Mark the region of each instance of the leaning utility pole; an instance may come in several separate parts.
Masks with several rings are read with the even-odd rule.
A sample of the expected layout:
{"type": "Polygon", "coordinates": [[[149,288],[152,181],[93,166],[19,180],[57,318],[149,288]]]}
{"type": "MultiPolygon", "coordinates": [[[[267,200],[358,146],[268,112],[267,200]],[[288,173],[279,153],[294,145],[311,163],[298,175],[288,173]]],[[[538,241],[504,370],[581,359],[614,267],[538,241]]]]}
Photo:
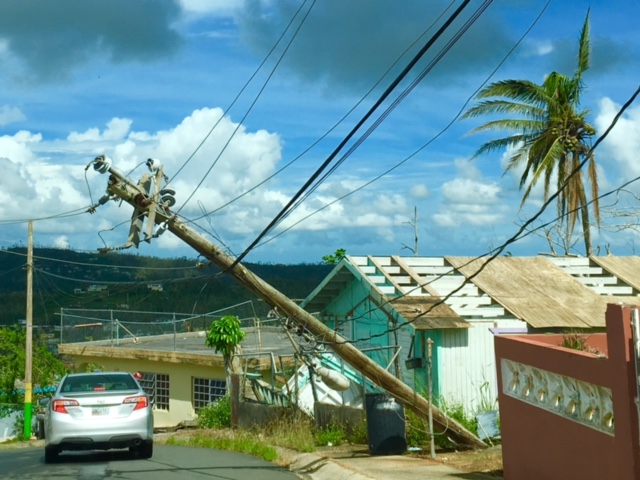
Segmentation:
{"type": "MultiPolygon", "coordinates": [[[[130,204],[139,214],[154,218],[155,223],[159,224],[161,229],[167,229],[236,280],[269,304],[277,308],[280,314],[289,318],[306,329],[330,347],[334,352],[371,381],[384,389],[406,407],[410,409],[423,418],[427,418],[429,414],[429,402],[408,386],[381,367],[336,332],[330,329],[290,299],[240,264],[235,264],[235,260],[178,218],[157,195],[150,195],[143,184],[136,185],[115,168],[105,156],[99,156],[92,162],[94,169],[102,173],[110,173],[107,189],[110,198],[120,199],[130,204]]],[[[472,447],[486,448],[487,445],[457,422],[443,414],[439,409],[432,407],[434,421],[439,432],[444,434],[454,442],[472,447]]],[[[103,197],[97,206],[109,200],[103,197]]],[[[96,211],[94,206],[89,211],[96,211]]]]}

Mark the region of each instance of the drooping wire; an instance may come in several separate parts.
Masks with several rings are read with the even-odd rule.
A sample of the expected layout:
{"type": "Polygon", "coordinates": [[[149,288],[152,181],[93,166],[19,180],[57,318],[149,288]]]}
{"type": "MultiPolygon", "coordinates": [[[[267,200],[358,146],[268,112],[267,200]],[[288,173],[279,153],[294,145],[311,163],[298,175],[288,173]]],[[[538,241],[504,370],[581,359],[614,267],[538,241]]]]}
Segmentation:
{"type": "Polygon", "coordinates": [[[264,241],[255,246],[256,248],[268,243],[277,238],[291,229],[334,204],[362,190],[395,170],[410,160],[427,147],[447,131],[462,114],[468,105],[475,96],[492,78],[527,36],[543,16],[552,0],[548,0],[537,16],[528,28],[479,86],[468,97],[456,114],[449,123],[425,143],[409,155],[399,162],[369,181],[342,196],[337,198],[305,216],[296,222],[264,241]]]}
{"type": "Polygon", "coordinates": [[[447,43],[445,46],[412,82],[391,104],[375,121],[367,130],[327,172],[314,183],[309,189],[289,210],[278,222],[274,227],[288,217],[289,214],[303,203],[329,176],[333,174],[356,149],[369,137],[400,103],[424,78],[437,64],[487,8],[489,4],[485,2],[465,23],[447,43]]]}
{"type": "Polygon", "coordinates": [[[399,62],[434,26],[446,13],[454,4],[456,0],[453,0],[429,26],[404,50],[379,78],[373,86],[337,121],[322,135],[293,159],[260,182],[254,186],[220,206],[211,211],[205,212],[200,216],[189,221],[196,221],[221,210],[250,193],[281,173],[301,158],[310,151],[323,140],[343,122],[352,113],[360,106],[369,95],[376,90],[376,89],[399,62]]]}
{"type": "MultiPolygon", "coordinates": [[[[193,197],[204,182],[225,151],[264,91],[293,42],[308,17],[317,0],[312,0],[312,3],[294,32],[283,52],[269,73],[266,80],[260,89],[247,110],[242,117],[210,166],[192,192],[186,200],[176,212],[177,215],[193,197]]],[[[259,66],[235,98],[229,108],[233,106],[255,76],[265,63],[277,46],[281,41],[308,0],[305,0],[293,17],[273,47],[259,66]]],[[[174,176],[175,177],[187,164],[199,150],[220,122],[224,116],[224,111],[223,114],[218,120],[185,163],[180,168],[174,176]]]]}
{"type": "MultiPolygon", "coordinates": [[[[465,287],[466,283],[473,280],[477,276],[496,258],[503,253],[508,246],[542,228],[558,220],[557,219],[537,228],[529,229],[530,225],[537,220],[546,210],[549,205],[555,200],[569,184],[572,177],[578,173],[590,158],[595,149],[604,141],[625,111],[633,103],[640,93],[640,84],[636,90],[619,110],[606,130],[594,143],[586,153],[583,159],[567,176],[556,192],[549,196],[536,213],[521,225],[513,236],[491,251],[473,258],[463,266],[467,265],[486,257],[486,261],[472,274],[465,276],[466,280],[459,286],[451,291],[446,295],[441,297],[422,312],[409,321],[387,329],[383,332],[361,339],[347,340],[343,343],[352,343],[369,340],[387,335],[389,332],[397,330],[427,315],[435,308],[444,303],[465,287]]],[[[640,179],[639,177],[618,187],[623,188],[640,179]]],[[[608,196],[619,189],[614,189],[603,196],[608,196]]],[[[386,303],[391,303],[401,297],[395,297],[386,303]]],[[[422,284],[415,288],[422,288],[422,284]]],[[[588,203],[590,204],[595,200],[593,199],[588,203]]]]}
{"type": "Polygon", "coordinates": [[[280,212],[232,264],[229,269],[234,268],[287,213],[294,204],[315,181],[330,164],[342,149],[387,98],[437,40],[449,27],[453,22],[468,5],[471,0],[465,0],[444,23],[438,30],[426,43],[401,72],[392,82],[365,115],[363,116],[329,156],[316,171],[290,200],[280,212]]]}

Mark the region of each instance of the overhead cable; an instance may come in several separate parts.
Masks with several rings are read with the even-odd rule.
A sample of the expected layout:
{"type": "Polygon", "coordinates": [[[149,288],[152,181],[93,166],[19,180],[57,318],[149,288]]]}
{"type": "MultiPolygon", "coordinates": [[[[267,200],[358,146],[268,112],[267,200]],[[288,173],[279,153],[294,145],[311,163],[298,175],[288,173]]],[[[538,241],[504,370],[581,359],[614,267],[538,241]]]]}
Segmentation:
{"type": "Polygon", "coordinates": [[[427,147],[447,131],[462,114],[468,105],[475,96],[490,80],[528,35],[544,14],[552,0],[548,0],[533,22],[485,79],[467,99],[460,108],[457,114],[441,130],[408,156],[388,169],[357,188],[337,198],[305,216],[296,222],[256,246],[259,247],[274,240],[280,236],[311,217],[319,213],[334,204],[352,195],[374,183],[398,168],[410,160],[427,147]]]}
{"type": "MultiPolygon", "coordinates": [[[[219,160],[259,99],[293,42],[315,4],[316,0],[313,0],[311,5],[305,14],[285,48],[282,54],[269,73],[267,78],[247,110],[242,117],[212,163],[190,195],[176,212],[177,215],[194,196],[219,160]]],[[[306,2],[305,0],[296,13],[272,49],[233,101],[231,105],[233,105],[275,49],[291,26],[294,20],[306,2]]],[[[202,146],[222,119],[225,112],[218,120],[182,167],[178,170],[178,174],[193,157],[202,146]]]]}
{"type": "Polygon", "coordinates": [[[456,0],[453,0],[431,24],[408,46],[405,49],[378,79],[375,83],[354,105],[323,134],[289,162],[255,185],[227,202],[211,211],[205,212],[200,216],[185,222],[188,223],[193,222],[215,213],[225,208],[260,187],[295,163],[323,140],[353,113],[377,87],[381,84],[383,80],[400,61],[434,26],[446,13],[454,4],[456,0]]]}
{"type": "Polygon", "coordinates": [[[343,147],[347,144],[360,128],[373,114],[407,75],[441,35],[444,33],[453,22],[468,5],[471,0],[465,0],[444,23],[438,30],[426,43],[396,78],[392,82],[374,104],[362,118],[339,144],[336,148],[300,189],[290,200],[280,212],[234,262],[230,267],[230,269],[235,267],[286,214],[295,203],[314,182],[331,163],[343,147]]]}

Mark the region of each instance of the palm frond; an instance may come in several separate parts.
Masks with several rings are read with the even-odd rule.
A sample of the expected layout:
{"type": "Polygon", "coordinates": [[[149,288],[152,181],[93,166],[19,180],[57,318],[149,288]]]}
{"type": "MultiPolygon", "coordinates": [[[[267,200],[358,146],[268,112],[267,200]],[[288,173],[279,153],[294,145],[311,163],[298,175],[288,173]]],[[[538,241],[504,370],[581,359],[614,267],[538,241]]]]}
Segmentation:
{"type": "Polygon", "coordinates": [[[479,132],[499,130],[510,131],[519,131],[526,135],[539,135],[539,132],[544,128],[545,124],[544,122],[524,119],[502,119],[500,120],[490,121],[473,129],[468,135],[474,134],[479,132]]]}
{"type": "Polygon", "coordinates": [[[590,42],[589,38],[590,34],[590,24],[589,26],[590,9],[588,9],[584,23],[580,34],[579,45],[578,62],[577,69],[573,77],[577,78],[581,83],[582,74],[590,67],[590,42]]]}
{"type": "Polygon", "coordinates": [[[599,189],[597,173],[596,162],[593,153],[589,154],[588,167],[588,175],[591,188],[592,208],[596,222],[597,227],[600,228],[599,194],[599,189]]]}
{"type": "Polygon", "coordinates": [[[514,136],[493,140],[485,143],[478,149],[474,155],[476,157],[482,154],[489,153],[493,151],[499,150],[503,150],[510,147],[516,147],[523,142],[523,135],[514,135],[514,136]]]}
{"type": "Polygon", "coordinates": [[[579,105],[584,86],[582,82],[583,73],[589,68],[590,55],[589,30],[589,12],[588,10],[580,35],[577,69],[572,77],[552,71],[540,85],[530,81],[510,79],[492,83],[483,88],[475,97],[479,102],[464,113],[461,118],[467,119],[483,116],[493,116],[497,118],[473,129],[470,134],[491,131],[504,131],[513,135],[485,142],[473,156],[496,151],[503,152],[509,148],[514,149],[505,168],[505,172],[522,169],[519,188],[524,190],[521,207],[539,181],[544,180],[544,197],[548,200],[551,183],[554,178],[558,189],[557,204],[560,224],[565,228],[565,240],[570,240],[578,216],[582,218],[586,251],[590,253],[589,212],[584,183],[585,179],[581,171],[571,174],[584,156],[589,155],[588,175],[595,219],[599,226],[598,182],[595,160],[588,147],[595,130],[587,121],[589,110],[580,110],[579,105]]]}
{"type": "Polygon", "coordinates": [[[532,119],[544,118],[546,114],[546,109],[523,103],[517,103],[504,100],[491,100],[487,101],[484,101],[467,110],[461,117],[463,119],[471,118],[479,116],[509,113],[520,115],[532,119]]]}
{"type": "Polygon", "coordinates": [[[546,102],[546,94],[543,88],[533,82],[526,80],[517,80],[510,79],[491,83],[479,91],[475,98],[480,99],[494,97],[501,97],[508,98],[532,105],[543,106],[546,102]]]}

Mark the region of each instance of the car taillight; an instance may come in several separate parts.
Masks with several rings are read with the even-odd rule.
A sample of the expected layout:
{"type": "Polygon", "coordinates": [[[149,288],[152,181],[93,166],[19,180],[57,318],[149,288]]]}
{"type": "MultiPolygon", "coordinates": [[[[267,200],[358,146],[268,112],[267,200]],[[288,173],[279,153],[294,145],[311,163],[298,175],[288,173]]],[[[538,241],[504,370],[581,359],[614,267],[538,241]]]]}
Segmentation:
{"type": "Polygon", "coordinates": [[[137,410],[145,408],[148,406],[148,398],[145,396],[136,396],[132,397],[128,397],[124,399],[123,404],[128,404],[135,403],[134,411],[137,410]]]}
{"type": "Polygon", "coordinates": [[[71,406],[77,406],[80,404],[75,400],[54,400],[52,403],[52,411],[67,414],[68,412],[66,408],[66,407],[71,406]]]}

